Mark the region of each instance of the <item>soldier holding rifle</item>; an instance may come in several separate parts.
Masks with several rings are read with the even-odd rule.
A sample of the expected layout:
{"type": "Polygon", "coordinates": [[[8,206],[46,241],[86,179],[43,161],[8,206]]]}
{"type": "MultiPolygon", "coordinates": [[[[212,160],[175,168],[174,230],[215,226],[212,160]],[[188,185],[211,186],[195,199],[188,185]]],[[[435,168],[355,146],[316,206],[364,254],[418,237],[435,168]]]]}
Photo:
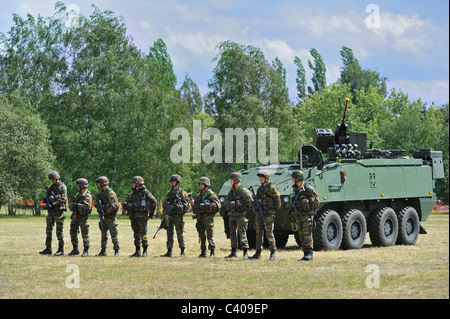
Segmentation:
{"type": "Polygon", "coordinates": [[[71,218],[70,231],[71,241],[73,246],[73,250],[69,254],[69,256],[77,255],[79,254],[78,241],[78,229],[80,229],[83,241],[83,250],[82,257],[88,256],[88,252],[90,244],[89,231],[89,217],[91,213],[92,207],[92,196],[88,189],[87,191],[88,183],[87,179],[83,178],[76,179],[76,184],[78,192],[70,204],[69,207],[72,212],[71,218]]]}
{"type": "Polygon", "coordinates": [[[99,226],[101,233],[101,252],[96,256],[106,256],[106,252],[108,237],[107,232],[110,232],[114,250],[114,256],[119,256],[118,224],[116,218],[117,212],[119,208],[119,202],[116,194],[109,186],[109,179],[105,176],[100,176],[96,181],[100,193],[97,194],[96,202],[95,204],[100,216],[99,226]]]}
{"type": "Polygon", "coordinates": [[[156,207],[157,201],[151,193],[145,186],[143,177],[139,176],[134,176],[132,179],[132,194],[128,195],[126,202],[123,203],[123,207],[128,213],[130,219],[134,237],[134,244],[137,251],[129,257],[141,257],[140,247],[143,247],[142,258],[147,256],[148,241],[147,234],[147,223],[148,219],[153,217],[156,207]]]}

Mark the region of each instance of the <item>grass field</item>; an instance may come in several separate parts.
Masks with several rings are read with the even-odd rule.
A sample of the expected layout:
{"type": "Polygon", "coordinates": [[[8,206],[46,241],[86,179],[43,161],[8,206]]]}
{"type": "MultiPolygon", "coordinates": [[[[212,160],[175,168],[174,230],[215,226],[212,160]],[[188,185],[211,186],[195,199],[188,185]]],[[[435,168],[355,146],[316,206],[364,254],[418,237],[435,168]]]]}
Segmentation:
{"type": "MultiPolygon", "coordinates": [[[[65,222],[65,255],[61,257],[39,255],[38,251],[44,249],[45,233],[45,217],[21,216],[10,217],[0,216],[0,298],[187,298],[198,299],[221,298],[394,298],[449,298],[449,215],[431,215],[428,221],[422,225],[428,230],[428,235],[420,235],[417,244],[413,246],[397,246],[382,248],[371,247],[369,237],[361,250],[315,252],[313,262],[298,262],[302,254],[291,235],[286,248],[277,252],[275,261],[268,261],[269,252],[264,249],[262,259],[253,261],[242,261],[242,252],[238,253],[239,258],[230,260],[224,258],[230,251],[230,244],[224,235],[222,218],[216,218],[215,242],[217,246],[216,259],[197,259],[200,250],[194,220],[189,216],[185,216],[186,257],[180,257],[176,242],[173,259],[157,257],[166,251],[165,244],[166,232],[162,229],[155,240],[151,239],[159,224],[159,220],[149,220],[149,256],[145,258],[128,258],[135,251],[129,219],[119,219],[120,257],[113,257],[112,244],[108,242],[108,257],[93,257],[100,251],[100,234],[97,215],[91,218],[91,242],[90,257],[66,256],[71,249],[68,218],[65,222]],[[79,270],[80,286],[70,289],[66,284],[66,279],[74,274],[72,264],[79,270]],[[366,282],[373,283],[379,273],[379,288],[368,288],[366,282]]],[[[57,241],[54,235],[53,248],[56,252],[57,241]]]]}

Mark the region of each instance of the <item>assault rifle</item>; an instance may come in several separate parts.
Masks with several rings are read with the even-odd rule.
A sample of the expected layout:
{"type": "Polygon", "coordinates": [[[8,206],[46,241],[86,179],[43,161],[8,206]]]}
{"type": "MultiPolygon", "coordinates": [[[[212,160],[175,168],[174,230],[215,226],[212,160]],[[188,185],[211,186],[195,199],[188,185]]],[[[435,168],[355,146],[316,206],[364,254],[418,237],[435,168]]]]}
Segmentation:
{"type": "Polygon", "coordinates": [[[249,189],[250,190],[252,194],[253,204],[254,205],[256,204],[257,209],[262,219],[264,226],[264,227],[267,233],[267,229],[266,220],[265,220],[261,205],[260,204],[259,199],[255,194],[254,190],[252,186],[250,186],[249,189]]]}
{"type": "Polygon", "coordinates": [[[284,217],[282,225],[284,225],[284,224],[286,220],[289,216],[291,213],[291,212],[296,210],[296,205],[300,198],[300,192],[298,192],[293,199],[290,207],[285,217],[284,217]]]}
{"type": "Polygon", "coordinates": [[[47,210],[48,211],[48,215],[51,221],[52,225],[56,224],[55,223],[55,220],[53,216],[50,212],[49,210],[52,208],[53,208],[53,204],[55,201],[54,193],[52,191],[51,197],[48,190],[48,186],[46,186],[44,187],[46,194],[43,200],[44,204],[45,204],[43,208],[47,210]]]}
{"type": "Polygon", "coordinates": [[[156,236],[159,231],[164,228],[165,229],[167,229],[169,225],[166,225],[166,215],[170,217],[172,217],[174,214],[175,205],[180,202],[182,201],[180,197],[177,195],[176,194],[176,198],[170,207],[165,211],[160,224],[156,232],[153,237],[154,240],[156,236]]]}
{"type": "Polygon", "coordinates": [[[97,211],[99,214],[101,220],[105,221],[105,217],[106,213],[104,209],[104,207],[99,193],[98,195],[97,193],[96,198],[96,205],[97,211]]]}

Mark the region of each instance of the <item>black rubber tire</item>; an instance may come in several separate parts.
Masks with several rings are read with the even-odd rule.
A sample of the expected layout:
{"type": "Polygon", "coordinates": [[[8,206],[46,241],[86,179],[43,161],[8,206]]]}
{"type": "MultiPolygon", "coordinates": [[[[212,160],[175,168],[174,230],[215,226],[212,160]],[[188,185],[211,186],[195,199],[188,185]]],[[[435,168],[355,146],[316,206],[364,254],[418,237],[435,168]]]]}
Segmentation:
{"type": "Polygon", "coordinates": [[[417,241],[419,235],[420,225],[419,217],[416,210],[413,207],[407,206],[396,209],[396,212],[398,220],[398,224],[399,228],[398,233],[396,244],[403,245],[415,245],[417,241]]]}
{"type": "Polygon", "coordinates": [[[375,246],[380,246],[385,247],[394,245],[397,239],[398,233],[398,222],[396,214],[394,210],[390,207],[382,207],[374,210],[369,217],[368,228],[371,242],[375,246]]]}
{"type": "Polygon", "coordinates": [[[342,249],[360,249],[363,245],[365,241],[367,230],[367,225],[366,220],[364,214],[360,210],[356,209],[347,209],[342,212],[341,217],[342,215],[343,236],[341,246],[342,249]]]}
{"type": "Polygon", "coordinates": [[[341,219],[338,213],[333,210],[329,209],[322,212],[320,212],[315,216],[315,220],[316,226],[313,232],[314,246],[314,250],[338,250],[341,244],[343,232],[341,219]]]}

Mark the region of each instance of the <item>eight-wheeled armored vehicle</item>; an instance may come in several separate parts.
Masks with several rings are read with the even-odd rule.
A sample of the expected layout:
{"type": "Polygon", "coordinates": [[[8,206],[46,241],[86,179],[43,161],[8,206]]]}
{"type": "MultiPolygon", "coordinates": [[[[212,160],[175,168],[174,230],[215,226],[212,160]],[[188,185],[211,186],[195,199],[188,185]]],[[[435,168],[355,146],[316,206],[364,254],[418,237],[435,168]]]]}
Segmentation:
{"type": "MultiPolygon", "coordinates": [[[[442,152],[429,149],[421,149],[414,153],[414,157],[402,156],[405,150],[387,150],[367,148],[367,137],[365,133],[350,133],[345,122],[346,104],[343,119],[334,132],[330,129],[315,129],[312,145],[300,145],[298,162],[283,162],[251,168],[247,165],[241,172],[243,185],[248,188],[252,187],[256,190],[260,185],[257,173],[263,169],[271,171],[270,181],[280,190],[282,207],[276,212],[274,232],[277,248],[283,248],[288,241],[289,235],[293,234],[298,244],[299,242],[293,214],[287,214],[292,203],[292,185],[291,174],[293,170],[300,169],[304,171],[306,177],[304,183],[312,186],[319,196],[320,204],[314,217],[315,225],[313,235],[315,250],[348,249],[357,249],[363,246],[368,231],[372,246],[388,246],[396,244],[412,245],[416,243],[419,233],[427,233],[420,223],[427,220],[436,201],[435,188],[435,179],[444,178],[442,152]]],[[[254,212],[246,213],[249,220],[248,237],[250,247],[255,248],[254,212]]],[[[227,180],[218,193],[220,200],[224,201],[231,186],[227,180]]]]}

